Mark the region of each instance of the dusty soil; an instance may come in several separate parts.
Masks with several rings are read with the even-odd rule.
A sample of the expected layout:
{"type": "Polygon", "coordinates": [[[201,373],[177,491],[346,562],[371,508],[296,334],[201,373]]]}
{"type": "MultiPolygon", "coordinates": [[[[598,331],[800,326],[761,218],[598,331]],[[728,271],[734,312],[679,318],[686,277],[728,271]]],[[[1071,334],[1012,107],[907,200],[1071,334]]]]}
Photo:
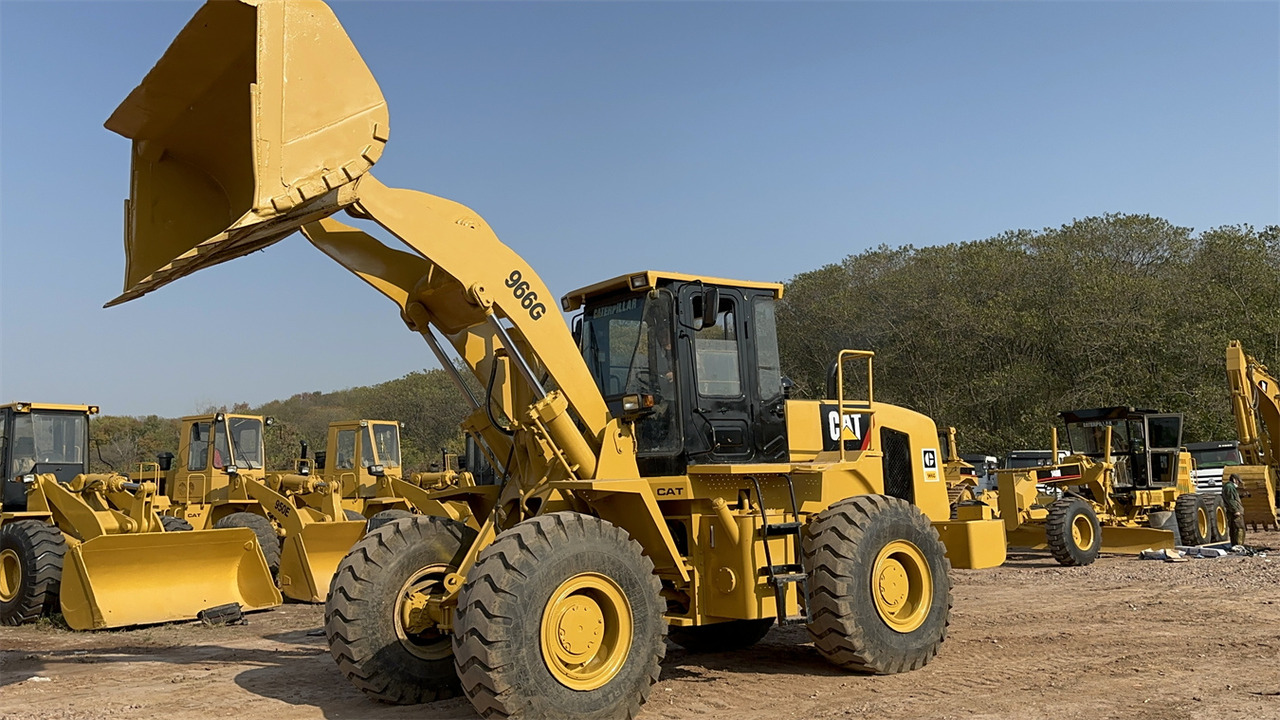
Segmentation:
{"type": "MultiPolygon", "coordinates": [[[[672,645],[644,716],[655,718],[1035,718],[1246,719],[1280,718],[1280,551],[1269,557],[1237,557],[1172,563],[1109,556],[1086,568],[1061,568],[1043,554],[1013,554],[1005,566],[989,571],[956,571],[951,632],[938,657],[922,671],[889,677],[852,676],[827,665],[813,650],[803,629],[776,628],[752,650],[729,654],[692,655],[672,645]]],[[[321,607],[292,605],[252,616],[248,626],[208,628],[193,624],[79,634],[40,626],[0,629],[0,718],[202,720],[207,717],[340,718],[475,718],[464,698],[415,707],[392,707],[367,701],[340,676],[320,635],[321,607]]],[[[1280,550],[1280,533],[1252,533],[1251,542],[1280,550]]]]}

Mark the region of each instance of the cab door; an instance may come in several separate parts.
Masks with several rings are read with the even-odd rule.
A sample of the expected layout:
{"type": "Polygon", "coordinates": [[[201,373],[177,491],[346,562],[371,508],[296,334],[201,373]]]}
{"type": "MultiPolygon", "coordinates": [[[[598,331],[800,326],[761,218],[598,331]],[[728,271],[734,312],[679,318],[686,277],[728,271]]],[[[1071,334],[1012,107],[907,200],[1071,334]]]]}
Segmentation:
{"type": "Polygon", "coordinates": [[[686,417],[686,450],[691,464],[745,462],[752,458],[752,418],[749,385],[743,371],[746,322],[743,294],[735,289],[719,288],[714,323],[703,328],[704,289],[702,283],[689,283],[681,289],[678,338],[684,405],[688,409],[686,417]]]}

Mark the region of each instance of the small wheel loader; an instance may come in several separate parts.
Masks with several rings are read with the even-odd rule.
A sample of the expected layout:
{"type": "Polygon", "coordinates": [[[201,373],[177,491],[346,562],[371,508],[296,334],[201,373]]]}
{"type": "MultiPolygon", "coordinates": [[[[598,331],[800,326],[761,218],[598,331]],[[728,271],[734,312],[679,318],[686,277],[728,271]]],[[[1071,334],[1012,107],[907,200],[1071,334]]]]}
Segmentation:
{"type": "Polygon", "coordinates": [[[303,602],[324,602],[331,578],[343,556],[365,533],[365,517],[343,509],[341,487],[304,471],[269,473],[264,469],[264,417],[222,412],[181,418],[178,455],[160,454],[156,481],[169,501],[160,508],[163,514],[188,522],[193,528],[247,528],[257,536],[284,597],[303,602]]]}
{"type": "MultiPolygon", "coordinates": [[[[392,520],[419,514],[436,515],[479,527],[467,503],[448,499],[458,490],[463,494],[489,493],[496,498],[498,488],[490,482],[487,487],[477,488],[477,478],[465,469],[466,463],[456,470],[450,467],[459,463],[446,454],[439,471],[405,474],[402,469],[400,447],[400,422],[363,419],[333,422],[329,425],[325,451],[315,453],[312,474],[323,478],[340,492],[342,505],[350,518],[367,518],[370,531],[392,520]]],[[[312,496],[302,496],[302,502],[312,502],[312,496]]],[[[305,461],[305,446],[302,453],[305,461]]]]}
{"type": "MultiPolygon", "coordinates": [[[[1054,463],[1040,467],[997,470],[999,515],[1005,523],[1009,546],[1048,549],[1060,564],[1069,566],[1090,565],[1101,552],[1135,554],[1145,549],[1173,548],[1176,544],[1197,545],[1223,540],[1227,529],[1219,496],[1196,494],[1191,475],[1191,458],[1181,445],[1183,415],[1122,406],[1061,412],[1071,452],[1054,463]],[[1060,496],[1045,498],[1038,489],[1041,485],[1055,490],[1060,496]]],[[[1058,458],[1058,434],[1054,428],[1052,457],[1058,458]]]]}
{"type": "Polygon", "coordinates": [[[71,629],[86,630],[192,619],[204,611],[235,603],[247,610],[271,608],[281,603],[256,536],[244,529],[194,531],[188,524],[157,515],[156,506],[163,503],[153,482],[138,482],[118,473],[87,473],[88,417],[98,411],[92,406],[16,403],[0,407],[0,468],[3,472],[3,508],[0,512],[0,623],[11,625],[33,622],[43,615],[59,611],[71,629]]]}
{"type": "Polygon", "coordinates": [[[421,335],[473,410],[462,424],[498,475],[498,494],[459,491],[480,528],[438,514],[398,520],[367,534],[340,563],[326,603],[326,634],[340,670],[372,699],[413,704],[464,693],[483,717],[606,718],[636,716],[658,677],[666,636],[690,649],[733,649],[756,643],[775,623],[806,626],[820,654],[849,672],[894,673],[920,668],[938,652],[951,616],[950,567],[987,567],[1004,562],[1004,531],[998,519],[951,520],[935,423],[923,414],[874,400],[871,352],[843,351],[833,361],[833,381],[824,400],[790,399],[781,375],[775,313],[782,285],[640,270],[564,294],[559,309],[580,315],[571,331],[542,279],[475,211],[435,195],[384,186],[369,172],[389,138],[387,106],[377,84],[330,9],[320,1],[207,2],[106,124],[133,142],[125,291],[109,305],[135,299],[183,276],[268,246],[300,229],[313,245],[390,298],[408,329],[421,335]],[[397,249],[334,217],[338,212],[380,226],[407,249],[397,249]],[[863,379],[865,392],[845,392],[848,371],[863,379]]]}

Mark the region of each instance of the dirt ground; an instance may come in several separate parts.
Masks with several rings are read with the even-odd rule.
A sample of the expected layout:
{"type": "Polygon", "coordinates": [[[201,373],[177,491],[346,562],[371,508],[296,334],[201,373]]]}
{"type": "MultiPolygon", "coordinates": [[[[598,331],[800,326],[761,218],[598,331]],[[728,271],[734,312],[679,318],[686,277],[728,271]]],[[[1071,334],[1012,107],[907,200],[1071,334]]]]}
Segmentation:
{"type": "MultiPolygon", "coordinates": [[[[1199,720],[1280,718],[1280,532],[1251,534],[1250,542],[1279,550],[1268,557],[1234,557],[1173,563],[1109,556],[1086,568],[1063,568],[1041,553],[1013,553],[1005,566],[989,571],[955,571],[951,632],[938,657],[922,671],[887,677],[851,676],[828,665],[816,654],[802,628],[776,628],[753,649],[731,654],[692,655],[672,645],[643,716],[655,718],[1006,718],[1199,720]]],[[[81,634],[39,626],[0,629],[0,718],[52,720],[129,719],[202,720],[209,717],[331,718],[475,718],[465,698],[416,707],[393,707],[367,701],[340,675],[320,635],[321,607],[289,605],[251,616],[248,626],[212,628],[191,624],[81,634]]]]}

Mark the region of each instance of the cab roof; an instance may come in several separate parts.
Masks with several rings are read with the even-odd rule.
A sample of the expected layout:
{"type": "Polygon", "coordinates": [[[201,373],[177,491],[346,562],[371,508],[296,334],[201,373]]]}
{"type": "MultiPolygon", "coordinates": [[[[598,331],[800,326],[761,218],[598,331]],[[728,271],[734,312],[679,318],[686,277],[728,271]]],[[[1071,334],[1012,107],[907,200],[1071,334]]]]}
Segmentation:
{"type": "Polygon", "coordinates": [[[98,414],[99,410],[98,406],[94,405],[86,405],[43,403],[15,402],[3,405],[0,405],[0,409],[11,409],[16,412],[27,412],[44,410],[59,411],[70,411],[86,413],[92,415],[98,414]]]}
{"type": "Polygon", "coordinates": [[[1135,419],[1151,415],[1169,415],[1177,414],[1148,409],[1141,409],[1125,406],[1111,407],[1075,410],[1059,412],[1059,414],[1063,421],[1068,423],[1090,421],[1108,421],[1130,419],[1135,419]]]}
{"type": "Polygon", "coordinates": [[[664,281],[685,282],[700,282],[720,287],[732,287],[769,290],[773,292],[775,299],[782,299],[784,286],[780,283],[745,281],[652,270],[646,270],[620,276],[571,291],[563,296],[561,301],[564,311],[570,312],[582,306],[588,298],[620,291],[639,291],[654,288],[664,281]]]}

